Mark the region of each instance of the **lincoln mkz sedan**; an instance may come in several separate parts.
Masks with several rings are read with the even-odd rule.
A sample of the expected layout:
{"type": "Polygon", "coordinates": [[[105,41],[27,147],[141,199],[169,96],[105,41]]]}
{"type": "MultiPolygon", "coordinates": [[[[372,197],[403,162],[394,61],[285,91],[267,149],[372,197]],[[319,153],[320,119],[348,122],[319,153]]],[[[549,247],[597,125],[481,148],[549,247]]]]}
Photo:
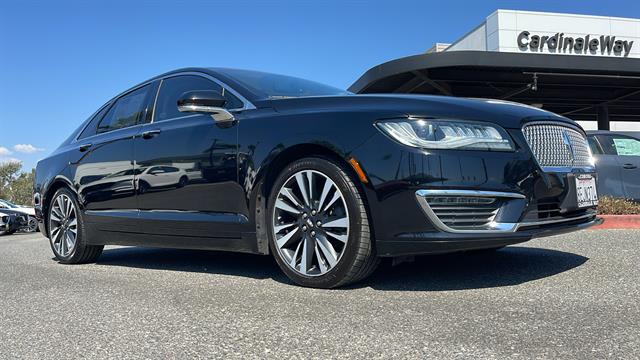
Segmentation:
{"type": "Polygon", "coordinates": [[[191,68],[170,72],[141,83],[110,100],[85,121],[55,152],[37,164],[34,200],[41,231],[48,236],[56,260],[65,264],[95,262],[107,244],[235,251],[273,256],[281,269],[296,284],[330,289],[363,279],[375,269],[381,258],[461,251],[497,249],[539,237],[583,229],[599,221],[596,217],[596,175],[585,133],[574,121],[537,108],[503,101],[432,96],[386,95],[356,95],[314,82],[281,75],[235,69],[191,68]]]}

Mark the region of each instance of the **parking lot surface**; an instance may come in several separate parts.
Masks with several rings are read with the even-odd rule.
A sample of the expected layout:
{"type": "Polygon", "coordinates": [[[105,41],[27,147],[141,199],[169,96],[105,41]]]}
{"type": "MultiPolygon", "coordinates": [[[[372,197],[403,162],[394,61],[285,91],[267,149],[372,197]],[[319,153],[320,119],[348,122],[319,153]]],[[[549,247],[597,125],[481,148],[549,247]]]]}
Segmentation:
{"type": "Polygon", "coordinates": [[[291,285],[270,257],[216,252],[140,248],[108,247],[96,265],[61,265],[53,261],[47,240],[39,234],[0,236],[0,358],[269,358],[545,358],[638,358],[640,354],[640,231],[595,230],[536,240],[492,253],[427,256],[393,267],[384,263],[372,277],[361,283],[339,290],[316,290],[291,285]]]}

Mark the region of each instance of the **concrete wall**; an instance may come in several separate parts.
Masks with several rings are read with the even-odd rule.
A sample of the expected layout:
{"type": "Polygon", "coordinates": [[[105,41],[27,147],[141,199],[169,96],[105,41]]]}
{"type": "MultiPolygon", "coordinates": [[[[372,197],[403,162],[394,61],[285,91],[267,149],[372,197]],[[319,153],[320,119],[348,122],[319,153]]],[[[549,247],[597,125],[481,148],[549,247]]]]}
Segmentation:
{"type": "Polygon", "coordinates": [[[454,43],[445,50],[447,51],[479,50],[487,51],[486,40],[486,26],[484,22],[480,26],[468,33],[458,41],[454,43]]]}

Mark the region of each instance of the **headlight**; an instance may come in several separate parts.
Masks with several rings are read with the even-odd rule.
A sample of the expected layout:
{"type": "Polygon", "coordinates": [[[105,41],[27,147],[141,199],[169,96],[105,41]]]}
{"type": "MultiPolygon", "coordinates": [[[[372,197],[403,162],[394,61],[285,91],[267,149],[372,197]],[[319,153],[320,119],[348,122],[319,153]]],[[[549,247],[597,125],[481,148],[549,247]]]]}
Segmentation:
{"type": "Polygon", "coordinates": [[[375,124],[379,129],[393,139],[403,144],[413,147],[429,149],[451,149],[497,151],[513,151],[514,147],[510,138],[504,129],[496,125],[486,123],[466,121],[441,119],[417,119],[407,118],[381,121],[375,124]]]}

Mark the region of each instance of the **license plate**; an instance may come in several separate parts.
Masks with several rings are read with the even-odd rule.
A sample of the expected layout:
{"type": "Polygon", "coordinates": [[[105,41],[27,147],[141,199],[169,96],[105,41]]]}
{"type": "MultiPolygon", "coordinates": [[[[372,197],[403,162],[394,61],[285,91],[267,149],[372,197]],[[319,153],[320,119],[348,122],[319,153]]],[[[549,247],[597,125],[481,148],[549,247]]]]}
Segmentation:
{"type": "Polygon", "coordinates": [[[596,182],[595,178],[591,175],[581,174],[582,175],[577,175],[575,179],[576,183],[577,204],[578,208],[581,208],[595,206],[598,204],[598,197],[596,187],[596,182]]]}

